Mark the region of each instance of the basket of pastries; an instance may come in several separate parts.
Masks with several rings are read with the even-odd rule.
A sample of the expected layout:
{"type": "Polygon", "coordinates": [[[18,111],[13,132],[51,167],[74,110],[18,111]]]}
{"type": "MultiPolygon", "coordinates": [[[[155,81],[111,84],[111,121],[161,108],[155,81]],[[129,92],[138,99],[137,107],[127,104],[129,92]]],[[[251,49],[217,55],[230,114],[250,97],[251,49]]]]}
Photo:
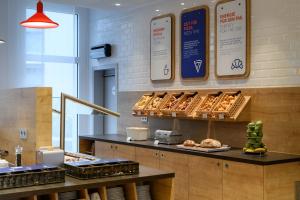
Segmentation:
{"type": "Polygon", "coordinates": [[[186,92],[182,99],[180,101],[177,105],[175,109],[174,108],[174,112],[176,112],[176,114],[183,116],[187,116],[191,115],[193,110],[194,110],[197,105],[199,105],[202,99],[202,98],[198,92],[186,92]]]}
{"type": "Polygon", "coordinates": [[[150,93],[152,94],[145,94],[139,98],[139,99],[135,104],[132,109],[134,112],[134,114],[138,114],[139,115],[144,114],[144,110],[145,108],[152,99],[154,97],[154,93],[150,93]]]}
{"type": "Polygon", "coordinates": [[[225,113],[223,114],[227,117],[231,117],[234,116],[235,113],[239,107],[243,102],[244,101],[244,97],[241,93],[241,91],[236,91],[238,92],[228,92],[224,93],[224,94],[218,103],[214,108],[213,110],[213,114],[218,114],[225,113]]]}
{"type": "Polygon", "coordinates": [[[169,99],[169,95],[165,92],[158,92],[160,93],[155,93],[154,97],[153,97],[147,105],[144,110],[145,113],[149,115],[159,114],[159,109],[160,105],[162,105],[165,101],[169,99]]]}
{"type": "Polygon", "coordinates": [[[170,95],[168,99],[168,100],[165,101],[159,108],[160,112],[161,112],[165,115],[171,115],[174,109],[184,96],[184,92],[179,92],[181,93],[172,93],[168,94],[170,95]]]}
{"type": "Polygon", "coordinates": [[[202,102],[200,104],[196,111],[196,115],[199,116],[206,114],[206,115],[210,114],[221,98],[222,98],[223,94],[221,91],[217,93],[215,93],[207,94],[204,98],[202,102]]]}

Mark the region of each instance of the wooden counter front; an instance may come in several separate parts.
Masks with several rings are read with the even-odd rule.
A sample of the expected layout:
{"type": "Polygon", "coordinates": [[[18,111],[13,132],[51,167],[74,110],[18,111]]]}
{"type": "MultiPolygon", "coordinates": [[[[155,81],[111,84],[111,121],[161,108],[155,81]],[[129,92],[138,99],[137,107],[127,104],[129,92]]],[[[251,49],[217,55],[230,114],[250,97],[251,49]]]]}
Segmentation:
{"type": "Polygon", "coordinates": [[[38,199],[38,196],[44,195],[48,195],[50,199],[58,199],[58,193],[62,192],[75,191],[79,191],[82,193],[81,198],[86,199],[90,199],[87,197],[89,189],[97,189],[101,193],[105,193],[106,187],[119,186],[124,186],[125,191],[131,191],[126,194],[128,200],[137,200],[136,193],[136,184],[144,183],[148,183],[150,184],[152,196],[155,196],[157,200],[172,200],[173,196],[172,192],[173,180],[175,173],[167,172],[156,169],[140,166],[140,173],[136,175],[124,176],[120,176],[97,179],[85,180],[80,180],[76,179],[66,176],[66,180],[65,183],[53,184],[38,186],[27,187],[10,189],[0,190],[0,200],[6,200],[23,198],[32,199],[38,199]]]}

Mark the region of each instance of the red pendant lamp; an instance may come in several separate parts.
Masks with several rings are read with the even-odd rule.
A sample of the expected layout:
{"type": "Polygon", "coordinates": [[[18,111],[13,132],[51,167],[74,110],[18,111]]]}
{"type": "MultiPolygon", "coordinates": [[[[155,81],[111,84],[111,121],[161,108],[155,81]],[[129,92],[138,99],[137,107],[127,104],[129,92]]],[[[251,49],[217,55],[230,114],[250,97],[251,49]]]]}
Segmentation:
{"type": "Polygon", "coordinates": [[[53,21],[49,18],[43,13],[43,4],[41,0],[39,0],[37,4],[37,12],[32,16],[26,20],[21,22],[20,25],[21,25],[27,28],[35,28],[42,29],[51,28],[55,28],[59,26],[59,24],[53,21]]]}

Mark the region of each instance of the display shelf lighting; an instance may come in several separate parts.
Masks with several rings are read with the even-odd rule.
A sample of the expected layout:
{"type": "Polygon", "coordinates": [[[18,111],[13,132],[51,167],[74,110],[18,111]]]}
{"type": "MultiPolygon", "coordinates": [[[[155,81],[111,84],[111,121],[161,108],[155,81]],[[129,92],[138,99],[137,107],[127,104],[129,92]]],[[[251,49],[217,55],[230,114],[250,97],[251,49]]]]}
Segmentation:
{"type": "Polygon", "coordinates": [[[55,28],[59,26],[59,24],[53,21],[48,17],[44,14],[43,9],[43,4],[41,0],[38,0],[37,5],[37,12],[32,16],[26,20],[21,22],[20,25],[21,25],[27,28],[35,28],[42,29],[51,28],[55,28]]]}

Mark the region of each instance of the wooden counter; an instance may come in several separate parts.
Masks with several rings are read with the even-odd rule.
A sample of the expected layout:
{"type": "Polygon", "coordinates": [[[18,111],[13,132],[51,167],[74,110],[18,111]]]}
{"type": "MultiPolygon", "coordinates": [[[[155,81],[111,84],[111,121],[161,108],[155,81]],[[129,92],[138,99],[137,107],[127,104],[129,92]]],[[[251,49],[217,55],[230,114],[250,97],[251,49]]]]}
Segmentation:
{"type": "Polygon", "coordinates": [[[210,199],[217,200],[253,200],[295,200],[296,194],[296,182],[300,180],[300,156],[296,155],[272,152],[268,152],[265,156],[247,155],[242,153],[241,149],[235,149],[225,152],[206,153],[176,148],[176,145],[154,145],[153,141],[127,142],[125,136],[111,135],[103,136],[80,136],[80,152],[90,151],[91,146],[95,145],[95,154],[97,157],[110,158],[122,157],[128,159],[133,159],[143,165],[157,168],[161,170],[169,170],[174,171],[176,175],[174,181],[174,196],[175,200],[198,200],[202,199],[206,200],[210,199]]]}
{"type": "MultiPolygon", "coordinates": [[[[104,191],[106,187],[119,186],[124,186],[125,190],[135,191],[134,194],[130,193],[126,199],[131,200],[136,200],[136,184],[147,183],[151,184],[151,191],[153,196],[160,200],[170,200],[172,197],[172,185],[175,174],[171,172],[167,172],[156,169],[150,168],[144,166],[140,166],[140,172],[138,175],[122,176],[111,177],[98,179],[84,180],[80,180],[76,179],[66,176],[66,180],[65,183],[53,184],[38,186],[0,190],[0,200],[4,200],[24,198],[33,199],[38,199],[38,196],[44,195],[48,195],[50,199],[58,199],[58,193],[62,192],[73,191],[77,190],[87,194],[89,189],[96,189],[104,191]]],[[[89,199],[84,196],[80,198],[89,199]]]]}
{"type": "MultiPolygon", "coordinates": [[[[85,144],[87,147],[86,151],[88,151],[89,145],[87,141],[100,141],[119,144],[122,144],[130,146],[140,147],[167,151],[186,154],[198,156],[207,157],[225,160],[234,161],[252,164],[261,165],[266,165],[279,164],[300,161],[300,155],[293,154],[289,154],[273,152],[267,152],[264,156],[244,154],[240,149],[233,149],[228,151],[222,152],[215,152],[211,153],[199,152],[183,149],[177,148],[176,145],[165,145],[161,144],[157,145],[154,145],[153,141],[132,141],[128,142],[125,136],[121,135],[104,135],[100,136],[80,136],[80,140],[81,144],[80,146],[81,150],[85,150],[84,149],[85,144]]],[[[127,158],[132,160],[134,158],[127,158]]]]}

